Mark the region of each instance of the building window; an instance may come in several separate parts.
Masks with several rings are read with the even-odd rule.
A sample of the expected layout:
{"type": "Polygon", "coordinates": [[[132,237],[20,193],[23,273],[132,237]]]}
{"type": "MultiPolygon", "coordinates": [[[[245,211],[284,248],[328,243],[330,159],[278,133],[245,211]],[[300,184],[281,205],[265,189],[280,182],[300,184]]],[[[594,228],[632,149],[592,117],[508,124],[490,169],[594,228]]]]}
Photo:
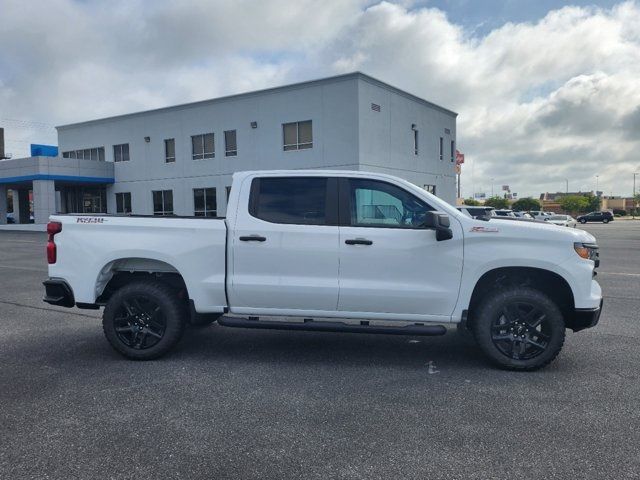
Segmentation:
{"type": "Polygon", "coordinates": [[[130,160],[129,149],[129,144],[122,144],[113,146],[114,154],[114,162],[124,162],[130,160]]]}
{"type": "Polygon", "coordinates": [[[225,151],[225,156],[237,156],[237,137],[236,130],[224,131],[225,151]]]}
{"type": "Polygon", "coordinates": [[[312,120],[307,121],[297,122],[283,124],[283,147],[285,151],[307,149],[312,148],[313,144],[312,137],[312,120]]]}
{"type": "Polygon", "coordinates": [[[194,196],[194,215],[200,217],[214,217],[217,215],[216,188],[198,188],[193,190],[194,196]]]}
{"type": "Polygon", "coordinates": [[[436,185],[432,185],[426,184],[423,188],[428,192],[434,195],[436,194],[436,185]]]}
{"type": "Polygon", "coordinates": [[[153,215],[160,216],[173,215],[173,194],[172,190],[165,190],[161,191],[152,191],[153,203],[153,215]]]}
{"type": "Polygon", "coordinates": [[[450,161],[453,162],[455,161],[455,142],[452,140],[450,143],[450,161]]]}
{"type": "Polygon", "coordinates": [[[105,161],[105,152],[104,147],[96,147],[94,148],[85,149],[70,151],[66,151],[62,153],[63,158],[81,159],[88,160],[105,161]]]}
{"type": "Polygon", "coordinates": [[[439,159],[442,160],[443,160],[443,137],[439,137],[439,159]]]}
{"type": "Polygon", "coordinates": [[[195,135],[191,137],[192,141],[192,156],[193,160],[203,159],[214,158],[215,156],[214,133],[203,134],[195,135]]]}
{"type": "Polygon", "coordinates": [[[165,163],[174,163],[176,159],[175,154],[175,139],[171,138],[172,139],[166,139],[164,140],[165,146],[165,163]]]}
{"type": "Polygon", "coordinates": [[[131,192],[121,192],[115,194],[116,198],[116,212],[120,214],[127,214],[131,213],[131,192]]]}
{"type": "Polygon", "coordinates": [[[414,154],[417,155],[418,155],[418,143],[419,135],[418,130],[414,129],[413,132],[414,133],[413,137],[414,149],[414,154]]]}

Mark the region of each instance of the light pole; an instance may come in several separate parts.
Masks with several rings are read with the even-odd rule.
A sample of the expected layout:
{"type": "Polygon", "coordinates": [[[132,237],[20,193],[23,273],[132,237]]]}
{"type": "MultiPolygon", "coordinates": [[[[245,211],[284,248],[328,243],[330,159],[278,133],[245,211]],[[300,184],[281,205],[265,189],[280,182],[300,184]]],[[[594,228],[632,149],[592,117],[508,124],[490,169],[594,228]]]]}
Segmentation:
{"type": "Polygon", "coordinates": [[[566,194],[568,195],[569,190],[568,183],[568,179],[565,179],[566,185],[566,194]]]}
{"type": "Polygon", "coordinates": [[[598,194],[598,185],[599,175],[594,176],[596,177],[596,189],[595,193],[597,197],[598,194]]]}
{"type": "Polygon", "coordinates": [[[494,194],[494,178],[491,178],[492,185],[491,188],[491,195],[493,198],[494,194]]]}
{"type": "Polygon", "coordinates": [[[636,195],[636,176],[640,173],[634,172],[633,175],[633,205],[634,207],[633,212],[634,210],[633,218],[635,218],[635,214],[637,213],[637,209],[636,204],[637,206],[636,195]]]}

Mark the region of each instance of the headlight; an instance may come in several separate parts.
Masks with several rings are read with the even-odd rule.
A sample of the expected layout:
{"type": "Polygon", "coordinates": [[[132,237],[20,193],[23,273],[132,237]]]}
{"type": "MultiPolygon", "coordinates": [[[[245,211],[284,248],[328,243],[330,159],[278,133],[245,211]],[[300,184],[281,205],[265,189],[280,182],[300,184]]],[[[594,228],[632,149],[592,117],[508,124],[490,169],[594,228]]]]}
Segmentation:
{"type": "Polygon", "coordinates": [[[599,264],[598,245],[589,243],[576,242],[574,244],[574,248],[577,254],[582,258],[594,261],[596,268],[599,264]]]}

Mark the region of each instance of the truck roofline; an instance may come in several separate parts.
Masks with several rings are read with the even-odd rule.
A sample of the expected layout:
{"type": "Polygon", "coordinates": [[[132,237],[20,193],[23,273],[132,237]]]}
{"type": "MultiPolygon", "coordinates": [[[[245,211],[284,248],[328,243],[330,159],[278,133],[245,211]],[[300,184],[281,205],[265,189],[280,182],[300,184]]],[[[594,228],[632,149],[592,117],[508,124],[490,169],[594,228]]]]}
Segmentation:
{"type": "Polygon", "coordinates": [[[377,172],[354,170],[306,169],[301,169],[297,170],[257,170],[237,172],[233,174],[233,183],[240,186],[245,180],[254,177],[272,177],[317,176],[340,177],[360,177],[366,179],[371,179],[387,181],[391,183],[402,185],[417,195],[429,200],[437,208],[457,218],[467,218],[463,213],[458,210],[452,205],[440,198],[412,183],[396,176],[377,172]]]}

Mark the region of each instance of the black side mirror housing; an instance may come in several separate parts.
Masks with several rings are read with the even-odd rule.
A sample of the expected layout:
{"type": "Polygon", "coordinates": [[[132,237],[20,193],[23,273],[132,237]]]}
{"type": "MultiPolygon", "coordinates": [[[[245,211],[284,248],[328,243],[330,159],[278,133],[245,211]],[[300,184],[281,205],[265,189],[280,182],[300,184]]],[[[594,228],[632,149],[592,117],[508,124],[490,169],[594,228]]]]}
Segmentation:
{"type": "Polygon", "coordinates": [[[453,233],[450,227],[450,219],[448,215],[444,213],[435,211],[428,211],[424,218],[423,227],[427,229],[436,230],[436,240],[439,241],[447,240],[453,238],[453,233]]]}

